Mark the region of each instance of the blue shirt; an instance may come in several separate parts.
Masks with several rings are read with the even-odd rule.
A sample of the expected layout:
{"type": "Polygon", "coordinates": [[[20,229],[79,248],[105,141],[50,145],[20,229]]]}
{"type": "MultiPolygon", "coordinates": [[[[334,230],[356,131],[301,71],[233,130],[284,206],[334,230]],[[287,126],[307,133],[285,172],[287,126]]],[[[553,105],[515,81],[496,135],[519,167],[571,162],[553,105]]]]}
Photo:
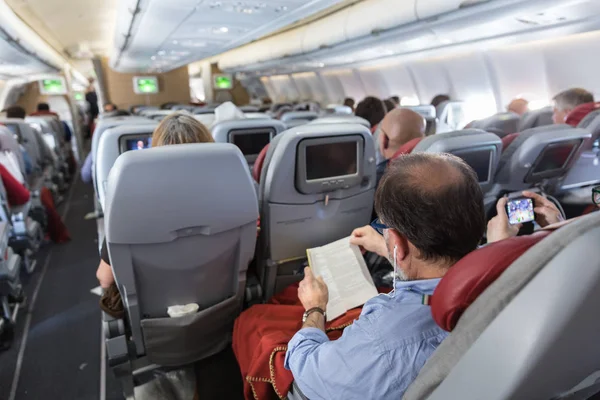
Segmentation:
{"type": "Polygon", "coordinates": [[[86,183],[91,183],[92,181],[93,161],[92,157],[92,153],[90,152],[86,158],[83,165],[81,169],[81,177],[83,182],[86,183]]]}
{"type": "Polygon", "coordinates": [[[394,297],[380,295],[365,303],[359,319],[345,329],[342,336],[337,341],[330,341],[324,332],[315,328],[305,328],[296,333],[289,343],[285,359],[285,367],[291,370],[297,385],[310,400],[325,399],[400,399],[427,360],[448,334],[434,323],[430,307],[422,304],[423,294],[432,294],[440,279],[416,281],[397,281],[394,297]]]}

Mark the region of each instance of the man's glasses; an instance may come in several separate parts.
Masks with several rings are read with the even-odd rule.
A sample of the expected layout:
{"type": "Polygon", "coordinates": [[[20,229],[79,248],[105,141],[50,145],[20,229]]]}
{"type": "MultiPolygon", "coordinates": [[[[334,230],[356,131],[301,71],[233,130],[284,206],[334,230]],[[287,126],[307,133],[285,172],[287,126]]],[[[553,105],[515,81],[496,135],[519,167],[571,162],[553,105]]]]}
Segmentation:
{"type": "MultiPolygon", "coordinates": [[[[388,229],[390,228],[386,225],[381,223],[380,219],[378,218],[377,218],[371,222],[370,226],[375,230],[381,235],[383,235],[383,231],[386,229],[388,229]]],[[[600,186],[598,189],[600,190],[600,186]]]]}
{"type": "Polygon", "coordinates": [[[599,186],[592,188],[592,200],[595,205],[600,205],[600,186],[599,186]]]}

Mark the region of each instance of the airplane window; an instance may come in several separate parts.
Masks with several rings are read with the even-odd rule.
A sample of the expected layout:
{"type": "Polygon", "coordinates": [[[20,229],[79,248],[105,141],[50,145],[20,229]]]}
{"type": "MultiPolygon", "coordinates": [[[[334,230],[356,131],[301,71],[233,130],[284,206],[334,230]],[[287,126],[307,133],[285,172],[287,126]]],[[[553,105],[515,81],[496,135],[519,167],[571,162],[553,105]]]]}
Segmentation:
{"type": "Polygon", "coordinates": [[[271,132],[267,131],[268,132],[258,132],[238,133],[232,134],[232,143],[236,145],[241,150],[244,155],[255,155],[259,154],[266,145],[270,143],[271,136],[271,132]]]}
{"type": "Polygon", "coordinates": [[[536,165],[532,173],[534,175],[548,172],[563,169],[579,143],[578,141],[576,142],[571,142],[562,144],[549,145],[543,152],[536,163],[536,165]]]}
{"type": "Polygon", "coordinates": [[[357,142],[342,142],[340,143],[335,143],[315,145],[306,147],[306,168],[308,181],[357,174],[357,142]]]}

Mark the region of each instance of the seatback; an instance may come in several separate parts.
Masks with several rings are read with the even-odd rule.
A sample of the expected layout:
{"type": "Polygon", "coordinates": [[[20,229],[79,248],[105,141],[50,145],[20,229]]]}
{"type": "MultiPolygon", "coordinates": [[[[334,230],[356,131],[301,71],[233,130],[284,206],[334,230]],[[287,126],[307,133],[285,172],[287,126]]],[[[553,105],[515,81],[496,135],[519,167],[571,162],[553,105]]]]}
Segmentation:
{"type": "Polygon", "coordinates": [[[436,114],[436,110],[434,106],[432,105],[419,105],[415,106],[401,106],[400,108],[408,109],[413,111],[419,114],[424,118],[429,119],[427,118],[431,118],[435,119],[437,115],[436,114]]]}
{"type": "MultiPolygon", "coordinates": [[[[19,163],[19,167],[22,173],[23,177],[27,176],[25,168],[25,164],[18,140],[19,140],[20,132],[17,136],[11,129],[11,127],[16,130],[20,130],[17,125],[8,125],[4,126],[0,125],[0,146],[0,150],[5,151],[12,152],[16,156],[19,163]]],[[[0,124],[4,123],[0,121],[0,124]]]]}
{"type": "Polygon", "coordinates": [[[245,113],[257,113],[259,112],[259,108],[255,106],[249,105],[244,105],[246,106],[241,106],[239,107],[240,111],[244,112],[245,113]]]}
{"type": "Polygon", "coordinates": [[[592,135],[590,143],[584,147],[583,151],[591,150],[594,146],[598,147],[598,141],[600,138],[600,109],[591,112],[583,118],[577,126],[579,128],[585,129],[589,131],[592,135]]]}
{"type": "Polygon", "coordinates": [[[41,169],[43,162],[43,158],[35,132],[31,126],[22,119],[7,119],[9,118],[0,120],[1,123],[7,126],[13,125],[17,125],[19,130],[18,137],[19,135],[19,141],[24,147],[32,161],[34,169],[41,169]]]}
{"type": "Polygon", "coordinates": [[[217,123],[211,129],[213,137],[216,143],[232,143],[239,147],[243,154],[249,164],[253,164],[260,152],[276,135],[285,130],[285,125],[280,121],[269,119],[241,119],[239,120],[230,120],[217,123]]]}
{"type": "Polygon", "coordinates": [[[598,184],[600,180],[600,109],[592,112],[581,120],[577,127],[591,132],[591,139],[584,144],[581,154],[572,167],[563,181],[561,189],[566,191],[583,187],[585,186],[598,184]]]}
{"type": "Polygon", "coordinates": [[[463,128],[467,123],[472,122],[465,119],[467,118],[466,111],[466,104],[461,101],[447,101],[439,104],[436,110],[438,121],[442,129],[441,132],[447,132],[448,130],[455,130],[463,128]]]}
{"type": "Polygon", "coordinates": [[[285,124],[288,129],[305,124],[318,118],[318,114],[313,111],[289,111],[281,116],[281,121],[285,124]]]}
{"type": "Polygon", "coordinates": [[[106,197],[105,226],[108,249],[115,278],[126,308],[137,355],[146,354],[151,362],[163,365],[182,365],[220,351],[228,342],[234,321],[242,306],[247,268],[255,249],[258,206],[253,183],[244,158],[238,148],[230,144],[205,143],[163,146],[143,151],[128,151],[118,158],[109,174],[106,197]],[[197,303],[199,312],[184,317],[167,318],[167,307],[197,303]]]}
{"type": "Polygon", "coordinates": [[[597,317],[597,305],[600,301],[600,247],[596,245],[600,240],[600,213],[595,213],[573,222],[553,233],[530,249],[518,259],[468,307],[453,331],[432,356],[405,395],[404,399],[457,399],[472,400],[485,398],[491,400],[524,399],[556,399],[563,398],[586,399],[599,391],[600,351],[597,341],[600,330],[600,321],[597,317]]]}
{"type": "Polygon", "coordinates": [[[62,146],[64,142],[64,135],[61,139],[61,131],[57,131],[55,126],[46,119],[49,117],[35,116],[29,116],[24,120],[35,128],[34,129],[38,128],[49,147],[54,150],[57,154],[61,153],[62,146]]]}
{"type": "Polygon", "coordinates": [[[131,116],[121,116],[119,117],[115,117],[107,118],[99,120],[93,133],[91,150],[92,154],[92,159],[95,164],[98,145],[100,138],[105,130],[116,126],[130,124],[143,124],[148,123],[153,121],[145,117],[131,116]]]}
{"type": "Polygon", "coordinates": [[[322,125],[325,124],[335,124],[346,123],[359,124],[364,126],[370,129],[371,127],[370,122],[365,119],[361,117],[356,116],[352,114],[332,114],[330,115],[326,115],[322,117],[312,120],[309,124],[318,124],[322,125]]]}
{"type": "Polygon", "coordinates": [[[130,142],[136,142],[141,139],[147,144],[151,139],[153,132],[157,125],[156,123],[147,124],[118,126],[106,130],[100,139],[98,147],[97,162],[94,170],[97,194],[100,204],[104,209],[105,201],[106,187],[110,171],[119,155],[131,149],[130,142]]]}
{"type": "MultiPolygon", "coordinates": [[[[306,257],[306,249],[327,244],[350,234],[354,228],[367,224],[371,216],[376,181],[374,143],[370,132],[365,126],[354,124],[334,125],[306,125],[291,129],[275,137],[269,146],[261,174],[259,190],[259,199],[261,210],[261,236],[259,263],[272,265],[291,259],[301,259],[306,257]],[[346,171],[356,171],[346,175],[346,171]]],[[[276,268],[273,268],[263,282],[267,296],[274,291],[276,268]]]]}
{"type": "Polygon", "coordinates": [[[478,177],[479,183],[484,193],[488,191],[493,187],[495,175],[502,151],[502,140],[496,135],[475,129],[464,130],[444,133],[426,137],[419,142],[411,152],[416,153],[422,152],[429,153],[450,153],[462,158],[468,164],[473,168],[478,177]]]}
{"type": "Polygon", "coordinates": [[[200,122],[206,127],[210,130],[215,121],[216,117],[214,113],[213,111],[213,113],[197,114],[194,115],[194,118],[200,122]]]}
{"type": "Polygon", "coordinates": [[[271,117],[265,113],[255,112],[245,112],[244,114],[246,118],[251,119],[271,119],[271,117]]]}
{"type": "Polygon", "coordinates": [[[540,184],[549,192],[553,192],[557,184],[569,171],[578,158],[585,143],[591,140],[591,135],[588,131],[578,128],[573,128],[567,125],[553,125],[530,129],[520,133],[519,135],[502,154],[495,179],[497,192],[524,190],[540,184]]]}
{"type": "Polygon", "coordinates": [[[552,117],[553,113],[552,107],[545,107],[540,109],[536,110],[529,111],[522,115],[520,121],[518,125],[518,130],[519,132],[534,128],[543,126],[552,125],[553,123],[552,117]]]}
{"type": "Polygon", "coordinates": [[[519,115],[513,112],[503,112],[475,122],[470,126],[475,129],[481,129],[496,134],[501,138],[509,134],[517,132],[519,123],[521,119],[519,115]]]}

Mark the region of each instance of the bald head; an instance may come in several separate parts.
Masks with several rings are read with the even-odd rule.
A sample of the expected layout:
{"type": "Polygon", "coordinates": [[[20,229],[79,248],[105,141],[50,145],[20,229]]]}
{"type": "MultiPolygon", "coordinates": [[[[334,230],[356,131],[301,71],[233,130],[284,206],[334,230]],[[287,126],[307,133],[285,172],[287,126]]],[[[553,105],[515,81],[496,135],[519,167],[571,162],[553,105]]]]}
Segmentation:
{"type": "Polygon", "coordinates": [[[380,150],[385,159],[390,159],[403,145],[411,140],[424,137],[426,122],[422,116],[415,112],[408,109],[401,108],[393,110],[387,114],[381,123],[381,129],[379,141],[380,145],[380,150]]]}
{"type": "Polygon", "coordinates": [[[519,115],[521,115],[525,114],[528,110],[528,101],[524,99],[515,99],[511,101],[512,102],[508,105],[507,109],[509,112],[513,112],[519,115]]]}

